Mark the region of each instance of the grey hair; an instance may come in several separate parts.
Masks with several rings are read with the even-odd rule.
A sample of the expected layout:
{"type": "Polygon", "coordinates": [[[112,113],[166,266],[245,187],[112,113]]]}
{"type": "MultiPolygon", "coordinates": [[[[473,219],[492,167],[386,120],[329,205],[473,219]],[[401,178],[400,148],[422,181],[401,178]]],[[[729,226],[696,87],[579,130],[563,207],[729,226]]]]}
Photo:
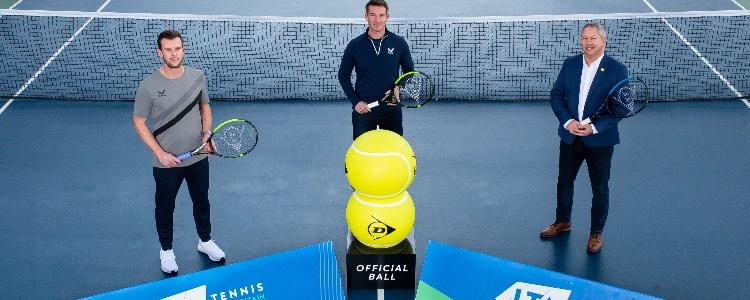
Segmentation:
{"type": "Polygon", "coordinates": [[[582,33],[586,28],[593,28],[597,29],[598,33],[602,39],[607,40],[607,34],[606,30],[603,25],[600,24],[595,22],[590,22],[586,24],[585,24],[582,29],[582,33]]]}

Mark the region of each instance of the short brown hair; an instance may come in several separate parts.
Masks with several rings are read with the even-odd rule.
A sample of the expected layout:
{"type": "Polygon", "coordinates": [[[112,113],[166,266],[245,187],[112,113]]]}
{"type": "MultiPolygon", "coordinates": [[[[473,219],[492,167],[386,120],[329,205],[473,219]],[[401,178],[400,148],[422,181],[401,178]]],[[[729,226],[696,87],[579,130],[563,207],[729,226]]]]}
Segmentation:
{"type": "Polygon", "coordinates": [[[179,38],[182,44],[183,40],[181,34],[175,30],[165,30],[159,34],[157,39],[158,49],[162,49],[161,41],[164,39],[173,40],[171,39],[179,38]]]}
{"type": "Polygon", "coordinates": [[[367,12],[370,6],[381,6],[386,8],[386,12],[390,11],[389,10],[387,2],[383,0],[369,0],[365,6],[367,12]]]}

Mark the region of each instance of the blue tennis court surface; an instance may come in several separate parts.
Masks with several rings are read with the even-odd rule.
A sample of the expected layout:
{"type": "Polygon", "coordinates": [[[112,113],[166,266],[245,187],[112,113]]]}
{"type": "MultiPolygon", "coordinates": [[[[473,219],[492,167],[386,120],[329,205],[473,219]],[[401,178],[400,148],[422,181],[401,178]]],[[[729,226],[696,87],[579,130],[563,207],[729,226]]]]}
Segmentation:
{"type": "MultiPolygon", "coordinates": [[[[404,111],[405,136],[418,156],[418,173],[409,191],[416,205],[415,235],[418,267],[422,264],[428,239],[518,262],[666,299],[718,299],[750,296],[747,244],[741,237],[750,226],[748,197],[750,106],[746,101],[697,101],[691,98],[728,98],[750,94],[747,1],[718,0],[706,1],[628,0],[592,6],[586,1],[451,1],[390,2],[393,30],[411,37],[416,65],[432,69],[443,99],[421,109],[404,111]],[[612,51],[652,78],[662,96],[642,113],[620,123],[622,143],[615,148],[610,189],[612,201],[601,254],[586,254],[590,192],[585,167],[578,177],[571,233],[552,240],[539,240],[539,231],[553,221],[558,148],[557,122],[544,98],[550,87],[545,78],[556,75],[562,58],[577,51],[576,32],[588,14],[601,14],[610,29],[612,51]],[[669,48],[670,60],[644,59],[669,48]],[[486,31],[503,38],[488,39],[497,47],[482,47],[486,31]],[[651,47],[629,48],[627,41],[638,39],[651,47]],[[436,35],[417,33],[427,23],[436,35]],[[628,13],[637,18],[613,17],[612,13],[628,13]],[[697,50],[691,50],[677,32],[697,50]]],[[[3,60],[0,64],[0,96],[18,96],[0,103],[0,136],[4,140],[0,164],[0,226],[5,243],[0,260],[5,275],[0,290],[9,299],[79,298],[167,278],[158,267],[158,243],[153,220],[153,183],[149,153],[131,126],[133,85],[160,65],[154,50],[155,36],[168,23],[183,29],[214,28],[242,38],[232,47],[211,46],[211,42],[233,40],[223,36],[188,36],[196,47],[188,48],[186,64],[207,70],[212,97],[234,100],[212,102],[215,121],[238,117],[248,118],[259,128],[259,146],[247,157],[233,160],[211,159],[213,236],[227,254],[227,265],[332,240],[343,273],[347,229],[344,211],[351,192],[343,167],[344,155],[351,142],[350,107],[334,77],[338,58],[350,36],[364,31],[364,1],[295,2],[263,1],[47,1],[0,1],[0,26],[3,60]],[[302,41],[319,46],[310,51],[284,51],[275,38],[252,37],[246,24],[258,27],[252,32],[274,32],[289,38],[289,48],[302,41]],[[97,16],[66,47],[62,45],[93,16],[97,16]],[[19,32],[31,43],[10,43],[19,32]],[[148,32],[148,37],[129,33],[148,32]]],[[[175,212],[175,251],[182,275],[218,266],[195,250],[196,239],[187,192],[182,191],[175,212]]]]}

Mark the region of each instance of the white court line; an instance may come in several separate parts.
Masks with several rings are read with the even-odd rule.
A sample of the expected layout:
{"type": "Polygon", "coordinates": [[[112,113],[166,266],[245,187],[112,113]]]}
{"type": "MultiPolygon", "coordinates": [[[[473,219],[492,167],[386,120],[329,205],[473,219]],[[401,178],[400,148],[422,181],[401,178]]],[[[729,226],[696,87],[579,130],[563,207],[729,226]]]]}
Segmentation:
{"type": "Polygon", "coordinates": [[[19,4],[24,1],[22,0],[17,1],[15,4],[14,4],[7,9],[13,9],[19,4]]]}
{"type": "Polygon", "coordinates": [[[743,10],[748,10],[745,7],[736,1],[735,0],[731,0],[731,1],[743,10]]]}
{"type": "Polygon", "coordinates": [[[643,0],[643,1],[653,12],[657,12],[659,11],[646,0],[643,0]]]}
{"type": "MultiPolygon", "coordinates": [[[[735,95],[739,97],[744,97],[721,73],[690,43],[666,18],[660,18],[682,41],[715,73],[729,88],[735,95]]],[[[651,8],[654,13],[658,13],[658,11],[655,7],[651,5],[648,0],[643,0],[644,3],[651,8]]],[[[750,109],[750,102],[746,99],[741,99],[745,104],[750,109]]]]}
{"type": "MultiPolygon", "coordinates": [[[[92,20],[93,22],[94,17],[87,18],[87,20],[56,52],[36,71],[34,75],[30,77],[22,87],[18,89],[16,93],[0,108],[0,114],[2,114],[13,101],[36,79],[58,56],[88,25],[92,20]]],[[[108,0],[100,6],[96,12],[101,12],[105,6],[109,4],[113,0],[108,0]]]]}

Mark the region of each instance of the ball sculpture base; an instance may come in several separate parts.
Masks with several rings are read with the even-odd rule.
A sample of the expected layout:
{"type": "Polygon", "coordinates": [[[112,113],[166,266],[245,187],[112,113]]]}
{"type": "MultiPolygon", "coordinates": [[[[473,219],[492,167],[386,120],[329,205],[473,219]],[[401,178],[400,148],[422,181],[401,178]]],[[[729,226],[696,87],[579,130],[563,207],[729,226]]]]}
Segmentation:
{"type": "Polygon", "coordinates": [[[369,247],[360,242],[349,232],[347,240],[348,244],[346,258],[347,269],[346,273],[347,299],[363,300],[368,299],[414,299],[416,286],[416,256],[414,247],[413,230],[406,239],[394,246],[387,248],[375,248],[369,247]]]}

